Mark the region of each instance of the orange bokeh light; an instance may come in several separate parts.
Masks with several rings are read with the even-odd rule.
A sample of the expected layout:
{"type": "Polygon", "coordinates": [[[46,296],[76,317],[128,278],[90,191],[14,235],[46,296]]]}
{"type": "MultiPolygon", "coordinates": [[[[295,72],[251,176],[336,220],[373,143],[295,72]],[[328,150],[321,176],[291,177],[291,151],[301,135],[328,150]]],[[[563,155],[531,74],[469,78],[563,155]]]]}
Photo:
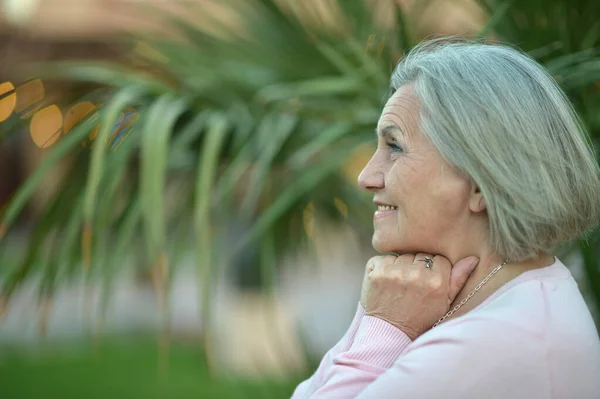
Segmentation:
{"type": "Polygon", "coordinates": [[[38,108],[45,95],[44,83],[39,79],[34,79],[24,83],[16,88],[16,101],[15,112],[20,113],[26,113],[21,117],[25,118],[29,117],[33,107],[34,109],[37,104],[38,108]]]}
{"type": "Polygon", "coordinates": [[[84,101],[74,105],[69,109],[65,115],[64,120],[64,134],[66,134],[79,122],[88,116],[92,112],[97,108],[95,104],[89,101],[84,101]]]}
{"type": "Polygon", "coordinates": [[[10,82],[5,82],[0,84],[0,123],[8,119],[14,110],[16,105],[17,97],[15,90],[15,86],[10,82]]]}
{"type": "Polygon", "coordinates": [[[51,105],[38,111],[33,115],[30,126],[30,130],[31,138],[38,147],[43,148],[47,148],[53,145],[58,139],[62,133],[63,119],[62,113],[60,109],[57,105],[51,105]]]}

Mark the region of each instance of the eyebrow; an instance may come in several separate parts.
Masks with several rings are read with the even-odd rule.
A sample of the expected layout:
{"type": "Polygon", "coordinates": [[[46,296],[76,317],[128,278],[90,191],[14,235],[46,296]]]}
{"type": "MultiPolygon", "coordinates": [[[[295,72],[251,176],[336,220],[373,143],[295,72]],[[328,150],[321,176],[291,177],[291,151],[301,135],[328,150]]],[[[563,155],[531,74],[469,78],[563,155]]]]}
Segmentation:
{"type": "Polygon", "coordinates": [[[377,128],[375,128],[375,135],[377,136],[381,135],[382,137],[386,137],[393,138],[391,134],[395,131],[402,133],[400,134],[404,134],[404,133],[398,126],[394,125],[387,125],[379,132],[377,128]]]}

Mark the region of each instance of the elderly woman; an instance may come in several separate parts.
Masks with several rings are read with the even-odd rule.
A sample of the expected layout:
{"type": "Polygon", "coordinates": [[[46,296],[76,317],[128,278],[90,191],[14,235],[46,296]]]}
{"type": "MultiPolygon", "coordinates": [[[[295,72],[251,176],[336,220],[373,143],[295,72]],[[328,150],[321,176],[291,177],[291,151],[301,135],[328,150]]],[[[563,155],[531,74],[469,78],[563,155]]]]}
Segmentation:
{"type": "Polygon", "coordinates": [[[358,179],[361,187],[372,192],[375,204],[373,246],[382,255],[368,261],[358,311],[346,335],[325,356],[315,374],[296,388],[293,398],[512,399],[600,399],[600,342],[595,325],[574,279],[563,263],[548,253],[553,247],[581,236],[595,226],[600,216],[600,186],[598,168],[592,149],[567,98],[547,72],[529,57],[509,47],[466,42],[434,41],[417,46],[397,67],[391,78],[393,93],[386,103],[377,126],[377,149],[358,179]]]}

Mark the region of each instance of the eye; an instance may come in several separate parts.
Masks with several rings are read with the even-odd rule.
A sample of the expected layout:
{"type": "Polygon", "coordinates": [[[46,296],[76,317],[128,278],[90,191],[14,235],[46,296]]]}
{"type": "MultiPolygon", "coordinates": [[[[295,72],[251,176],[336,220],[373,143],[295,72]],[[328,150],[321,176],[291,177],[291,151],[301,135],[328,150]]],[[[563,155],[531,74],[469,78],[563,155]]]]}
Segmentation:
{"type": "Polygon", "coordinates": [[[389,149],[393,152],[403,152],[403,148],[398,144],[394,142],[387,142],[386,144],[389,149]]]}

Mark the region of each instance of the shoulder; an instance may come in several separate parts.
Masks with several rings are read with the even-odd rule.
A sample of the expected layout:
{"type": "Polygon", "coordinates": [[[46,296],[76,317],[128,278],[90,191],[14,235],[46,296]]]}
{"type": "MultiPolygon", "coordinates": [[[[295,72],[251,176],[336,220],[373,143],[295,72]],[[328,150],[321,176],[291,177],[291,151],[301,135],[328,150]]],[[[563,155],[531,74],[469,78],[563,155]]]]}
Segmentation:
{"type": "Polygon", "coordinates": [[[463,372],[468,369],[468,378],[464,380],[464,386],[457,387],[455,381],[447,381],[448,385],[467,395],[475,389],[488,389],[492,387],[497,391],[493,398],[524,398],[524,392],[531,394],[535,392],[538,398],[549,398],[548,373],[546,358],[546,347],[543,340],[525,329],[517,328],[501,320],[483,315],[466,318],[462,317],[435,328],[422,335],[407,347],[397,361],[397,367],[407,367],[413,364],[421,365],[421,369],[455,380],[464,377],[463,372]]]}
{"type": "Polygon", "coordinates": [[[538,337],[562,330],[568,331],[572,327],[581,330],[595,329],[590,312],[576,282],[567,267],[560,260],[556,259],[554,263],[548,267],[528,271],[506,284],[478,307],[464,316],[448,323],[455,324],[475,322],[479,320],[493,321],[506,324],[538,337]]]}
{"type": "MultiPolygon", "coordinates": [[[[558,261],[552,269],[538,274],[532,273],[529,277],[510,285],[464,317],[463,323],[474,324],[500,323],[510,328],[512,332],[517,330],[534,338],[544,338],[551,341],[557,337],[570,336],[574,338],[591,334],[597,337],[597,332],[589,309],[579,289],[578,285],[566,267],[558,261]]],[[[461,323],[460,317],[455,322],[461,323]]]]}
{"type": "Polygon", "coordinates": [[[464,316],[441,325],[429,331],[418,338],[405,349],[403,355],[412,351],[419,352],[426,348],[438,350],[443,349],[452,352],[454,357],[466,362],[473,362],[480,365],[493,366],[494,370],[505,368],[510,369],[515,362],[526,367],[530,366],[537,367],[545,356],[545,347],[544,338],[537,328],[532,328],[530,324],[522,324],[501,316],[484,313],[476,315],[464,316]]]}
{"type": "Polygon", "coordinates": [[[546,357],[549,351],[557,358],[570,358],[573,353],[581,354],[592,349],[597,350],[600,346],[598,335],[593,319],[575,281],[567,269],[555,268],[551,274],[516,281],[467,314],[443,324],[419,337],[410,346],[427,345],[433,342],[452,342],[466,351],[480,351],[493,352],[502,357],[528,358],[537,356],[546,357]]]}

